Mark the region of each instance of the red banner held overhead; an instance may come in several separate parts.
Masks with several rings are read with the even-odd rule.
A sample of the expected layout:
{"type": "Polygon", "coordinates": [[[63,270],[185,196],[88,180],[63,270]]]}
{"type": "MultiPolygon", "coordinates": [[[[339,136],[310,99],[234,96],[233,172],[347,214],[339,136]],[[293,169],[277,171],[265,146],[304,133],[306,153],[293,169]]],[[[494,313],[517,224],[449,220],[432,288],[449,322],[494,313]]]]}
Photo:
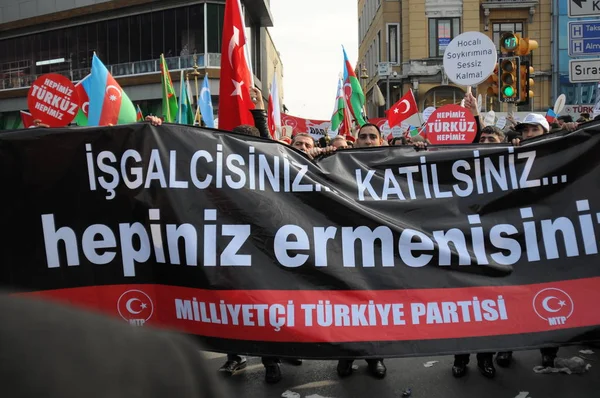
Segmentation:
{"type": "Polygon", "coordinates": [[[63,127],[69,125],[75,117],[78,111],[79,105],[79,101],[77,93],[73,84],[68,78],[58,74],[47,74],[39,77],[32,85],[28,93],[28,106],[34,120],[39,119],[41,123],[46,124],[51,127],[63,127]]]}
{"type": "Polygon", "coordinates": [[[322,136],[330,132],[331,126],[331,121],[327,120],[319,120],[300,118],[281,113],[281,118],[282,128],[284,135],[292,137],[300,133],[305,133],[317,136],[322,136]]]}
{"type": "Polygon", "coordinates": [[[443,145],[452,144],[472,144],[477,133],[477,129],[474,117],[471,112],[467,109],[458,105],[451,104],[438,108],[429,118],[426,124],[426,129],[427,139],[433,144],[443,145]]]}

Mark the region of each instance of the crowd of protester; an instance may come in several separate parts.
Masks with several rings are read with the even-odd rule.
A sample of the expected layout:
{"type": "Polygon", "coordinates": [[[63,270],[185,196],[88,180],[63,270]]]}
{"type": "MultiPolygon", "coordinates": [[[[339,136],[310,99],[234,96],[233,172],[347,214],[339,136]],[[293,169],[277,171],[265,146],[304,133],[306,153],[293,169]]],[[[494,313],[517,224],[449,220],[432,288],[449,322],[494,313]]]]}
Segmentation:
{"type": "MultiPolygon", "coordinates": [[[[479,116],[476,98],[471,93],[467,93],[464,104],[475,116],[477,132],[473,143],[488,144],[497,144],[506,143],[518,146],[527,141],[555,133],[573,131],[582,123],[589,121],[589,115],[584,115],[575,123],[570,116],[560,116],[551,125],[543,115],[530,113],[520,123],[511,117],[507,117],[507,123],[504,129],[493,126],[485,126],[479,116]]],[[[324,137],[318,140],[306,133],[298,133],[289,140],[279,140],[306,154],[309,159],[313,159],[331,154],[338,150],[384,146],[412,146],[417,150],[426,150],[430,143],[425,134],[415,136],[405,135],[386,139],[377,125],[368,123],[357,129],[355,137],[338,135],[331,139],[324,137]]],[[[260,93],[256,90],[252,92],[256,107],[253,113],[255,126],[244,125],[236,127],[233,131],[239,133],[270,138],[266,122],[266,115],[260,93]]],[[[477,353],[477,366],[482,375],[492,379],[496,373],[494,362],[494,352],[477,353]]],[[[277,383],[282,377],[280,365],[281,361],[277,358],[262,358],[265,369],[265,380],[269,383],[277,383]]],[[[222,374],[232,375],[246,367],[246,358],[236,354],[229,354],[226,363],[219,369],[222,374]]],[[[470,354],[457,354],[451,372],[458,379],[467,373],[470,354]]],[[[369,373],[376,378],[385,378],[387,371],[383,359],[366,359],[369,373]]],[[[557,347],[541,348],[541,364],[545,367],[552,367],[558,351],[557,347]]],[[[354,360],[347,359],[338,361],[337,372],[340,377],[350,376],[355,369],[354,360]]],[[[512,361],[512,352],[497,352],[495,360],[497,365],[504,368],[509,367],[512,361]]],[[[285,361],[295,365],[301,365],[302,361],[298,359],[285,361]]]]}
{"type": "MultiPolygon", "coordinates": [[[[531,139],[538,139],[550,134],[576,130],[580,124],[590,121],[589,114],[583,114],[575,123],[570,116],[560,116],[551,124],[543,115],[530,113],[520,123],[508,116],[506,125],[503,129],[493,126],[485,126],[478,113],[477,101],[471,93],[467,93],[463,105],[470,110],[476,118],[477,133],[472,143],[487,144],[497,144],[506,143],[518,146],[531,139]]],[[[326,137],[316,140],[308,133],[299,133],[292,137],[281,137],[279,141],[304,153],[310,159],[326,156],[340,150],[384,146],[412,146],[417,150],[426,150],[430,143],[424,134],[415,136],[405,135],[386,139],[377,125],[368,123],[357,129],[354,135],[338,135],[332,138],[326,137]]],[[[267,123],[267,115],[260,91],[253,88],[250,93],[256,107],[252,112],[255,125],[239,125],[232,130],[235,133],[271,139],[267,123]]],[[[282,361],[274,357],[263,357],[262,362],[265,368],[265,380],[269,383],[278,383],[282,377],[280,365],[282,361]]],[[[241,355],[233,353],[227,355],[227,360],[219,370],[221,374],[232,375],[247,367],[247,359],[241,355]]],[[[477,367],[484,376],[491,378],[495,377],[494,352],[477,353],[477,367]]],[[[465,375],[468,368],[470,353],[456,354],[451,373],[457,378],[465,375]]],[[[383,359],[366,359],[369,371],[375,378],[385,378],[387,370],[383,359]]],[[[543,367],[552,366],[558,351],[557,347],[541,348],[543,367]]],[[[337,372],[340,377],[350,376],[355,368],[353,361],[347,359],[338,361],[337,372]]],[[[495,359],[496,364],[502,367],[509,367],[512,360],[512,352],[498,352],[495,359]]],[[[161,118],[149,115],[145,120],[156,126],[162,125],[161,118]]],[[[298,366],[303,364],[301,359],[286,359],[285,362],[298,366]]],[[[49,127],[39,121],[34,121],[35,127],[49,127]]]]}

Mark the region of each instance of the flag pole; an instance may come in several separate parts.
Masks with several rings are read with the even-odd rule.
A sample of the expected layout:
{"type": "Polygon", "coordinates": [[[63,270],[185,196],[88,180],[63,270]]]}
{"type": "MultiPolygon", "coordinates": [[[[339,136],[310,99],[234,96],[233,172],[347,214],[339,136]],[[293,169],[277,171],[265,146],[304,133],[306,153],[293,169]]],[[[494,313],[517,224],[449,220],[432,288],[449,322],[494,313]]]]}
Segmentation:
{"type": "Polygon", "coordinates": [[[424,125],[424,122],[422,118],[421,113],[418,108],[418,105],[416,101],[416,97],[414,95],[413,89],[411,88],[408,89],[411,91],[411,95],[413,96],[414,103],[417,104],[417,113],[420,123],[420,129],[426,128],[425,129],[425,139],[427,139],[427,136],[426,127],[422,126],[424,125]]]}
{"type": "MultiPolygon", "coordinates": [[[[183,70],[181,70],[180,81],[180,94],[179,99],[180,97],[180,102],[183,101],[183,90],[185,82],[184,79],[184,74],[183,70]]],[[[178,120],[181,125],[182,123],[182,104],[184,103],[181,103],[180,107],[179,105],[178,108],[178,120]]]]}

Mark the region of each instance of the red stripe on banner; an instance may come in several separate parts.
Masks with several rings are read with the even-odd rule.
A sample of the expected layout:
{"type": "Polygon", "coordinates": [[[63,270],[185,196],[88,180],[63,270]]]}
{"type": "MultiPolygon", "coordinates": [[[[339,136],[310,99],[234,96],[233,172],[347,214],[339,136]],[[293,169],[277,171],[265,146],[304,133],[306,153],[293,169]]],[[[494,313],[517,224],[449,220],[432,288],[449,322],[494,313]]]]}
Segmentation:
{"type": "Polygon", "coordinates": [[[132,324],[174,328],[192,334],[230,339],[281,342],[350,342],[420,340],[530,333],[600,325],[600,313],[594,304],[600,302],[600,277],[540,284],[517,286],[371,291],[341,291],[209,290],[159,285],[109,285],[25,293],[25,295],[59,300],[98,310],[120,318],[132,324]]]}

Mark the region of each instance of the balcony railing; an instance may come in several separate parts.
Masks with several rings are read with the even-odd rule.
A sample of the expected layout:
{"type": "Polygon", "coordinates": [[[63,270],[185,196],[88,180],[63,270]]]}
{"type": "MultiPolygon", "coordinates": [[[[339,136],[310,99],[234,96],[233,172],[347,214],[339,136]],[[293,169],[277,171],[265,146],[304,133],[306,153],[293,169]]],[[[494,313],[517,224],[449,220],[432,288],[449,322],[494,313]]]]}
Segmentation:
{"type": "MultiPolygon", "coordinates": [[[[105,65],[113,77],[121,77],[147,74],[160,73],[160,59],[155,59],[128,63],[105,65]]],[[[0,90],[19,89],[30,87],[31,85],[40,75],[26,75],[18,76],[14,75],[0,79],[0,90]]],[[[165,60],[170,71],[174,71],[191,69],[194,65],[194,55],[166,58],[165,60]]],[[[221,53],[197,54],[197,63],[200,68],[219,68],[221,61],[221,53]]],[[[90,68],[81,68],[83,69],[67,70],[53,72],[69,78],[74,82],[78,82],[90,73],[90,68]]]]}

